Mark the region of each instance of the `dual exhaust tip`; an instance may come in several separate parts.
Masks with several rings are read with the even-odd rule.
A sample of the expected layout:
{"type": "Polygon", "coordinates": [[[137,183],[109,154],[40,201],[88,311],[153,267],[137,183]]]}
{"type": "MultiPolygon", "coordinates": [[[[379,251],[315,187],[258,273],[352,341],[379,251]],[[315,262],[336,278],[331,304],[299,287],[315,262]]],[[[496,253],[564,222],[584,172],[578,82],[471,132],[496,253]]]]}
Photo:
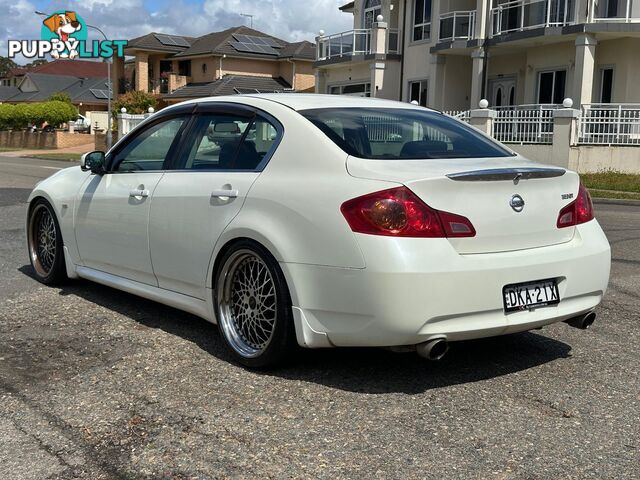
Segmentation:
{"type": "MultiPolygon", "coordinates": [[[[421,357],[433,361],[441,360],[445,356],[449,349],[449,344],[445,338],[437,338],[420,344],[416,345],[416,351],[421,357]]],[[[588,329],[594,322],[596,318],[595,312],[590,312],[564,321],[572,327],[584,330],[588,329]]]]}

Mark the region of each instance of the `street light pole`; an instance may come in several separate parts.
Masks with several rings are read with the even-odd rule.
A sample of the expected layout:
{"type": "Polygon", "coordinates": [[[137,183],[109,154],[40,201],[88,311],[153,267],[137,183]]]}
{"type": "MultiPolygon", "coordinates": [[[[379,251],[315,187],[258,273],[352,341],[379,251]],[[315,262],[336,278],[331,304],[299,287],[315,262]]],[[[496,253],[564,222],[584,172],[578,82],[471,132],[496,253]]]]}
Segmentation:
{"type": "MultiPolygon", "coordinates": [[[[112,98],[113,92],[111,80],[111,71],[113,63],[113,57],[109,57],[108,62],[108,79],[107,83],[108,89],[108,103],[107,122],[108,126],[106,136],[106,148],[108,152],[111,149],[112,143],[112,98]]],[[[102,35],[104,39],[108,41],[108,38],[100,28],[87,24],[85,25],[89,28],[92,28],[98,31],[102,35]]]]}
{"type": "MultiPolygon", "coordinates": [[[[108,73],[107,77],[108,97],[108,110],[107,114],[108,118],[108,126],[106,136],[106,145],[107,151],[111,148],[112,144],[112,107],[111,109],[113,91],[111,83],[111,68],[113,64],[113,59],[111,56],[108,60],[108,73]]],[[[104,39],[108,41],[108,39],[104,32],[99,28],[92,25],[86,24],[86,27],[95,29],[102,35],[104,39]]],[[[43,12],[39,11],[34,11],[36,15],[48,17],[50,16],[43,12]]]]}

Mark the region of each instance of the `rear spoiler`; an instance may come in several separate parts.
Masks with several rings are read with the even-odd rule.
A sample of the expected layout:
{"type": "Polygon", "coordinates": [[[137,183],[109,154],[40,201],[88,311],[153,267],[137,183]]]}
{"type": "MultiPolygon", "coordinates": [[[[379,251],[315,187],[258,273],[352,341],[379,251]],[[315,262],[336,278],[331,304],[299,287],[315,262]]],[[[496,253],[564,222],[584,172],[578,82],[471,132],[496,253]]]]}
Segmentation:
{"type": "Polygon", "coordinates": [[[507,168],[478,170],[455,173],[448,174],[445,176],[454,181],[503,181],[508,180],[512,181],[516,184],[521,180],[558,177],[565,174],[566,170],[558,168],[546,168],[524,167],[522,168],[507,168]]]}

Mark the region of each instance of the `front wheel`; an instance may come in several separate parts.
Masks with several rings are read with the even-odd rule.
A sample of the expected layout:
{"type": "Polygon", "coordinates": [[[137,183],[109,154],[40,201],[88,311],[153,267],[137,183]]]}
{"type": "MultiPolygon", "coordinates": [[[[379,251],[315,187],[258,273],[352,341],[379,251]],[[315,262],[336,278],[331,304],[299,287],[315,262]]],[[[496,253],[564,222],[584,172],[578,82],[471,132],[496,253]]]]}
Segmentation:
{"type": "Polygon", "coordinates": [[[295,334],[292,317],[291,302],[284,276],[276,260],[260,245],[251,241],[240,241],[225,253],[219,264],[216,279],[215,299],[218,322],[227,346],[236,360],[244,366],[255,368],[268,367],[279,363],[293,350],[295,343],[295,334]]]}
{"type": "Polygon", "coordinates": [[[45,199],[39,199],[31,206],[27,223],[27,234],[29,258],[37,279],[44,284],[51,285],[58,283],[66,279],[66,271],[65,267],[62,237],[57,219],[53,209],[45,199]]]}

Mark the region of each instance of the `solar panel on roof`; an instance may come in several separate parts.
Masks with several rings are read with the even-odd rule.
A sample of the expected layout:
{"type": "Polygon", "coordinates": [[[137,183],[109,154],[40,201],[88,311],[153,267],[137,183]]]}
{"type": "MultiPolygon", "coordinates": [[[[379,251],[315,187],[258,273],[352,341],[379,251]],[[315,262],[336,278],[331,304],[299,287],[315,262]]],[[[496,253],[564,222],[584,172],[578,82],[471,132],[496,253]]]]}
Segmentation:
{"type": "Polygon", "coordinates": [[[190,45],[188,41],[187,41],[182,37],[176,36],[172,36],[173,39],[176,44],[177,45],[181,47],[189,47],[190,45]]]}
{"type": "Polygon", "coordinates": [[[90,91],[96,98],[101,99],[108,99],[109,95],[107,90],[95,89],[90,89],[90,91]]]}
{"type": "Polygon", "coordinates": [[[153,34],[159,42],[166,46],[172,46],[189,47],[190,45],[183,37],[171,35],[159,34],[153,34]]]}
{"type": "Polygon", "coordinates": [[[282,48],[282,45],[281,45],[273,39],[266,37],[262,37],[254,36],[239,34],[233,34],[234,39],[242,43],[258,45],[267,46],[274,48],[282,48]]]}
{"type": "Polygon", "coordinates": [[[252,43],[248,43],[236,41],[230,41],[229,44],[233,47],[240,52],[244,52],[262,54],[274,55],[278,55],[278,51],[271,47],[263,45],[257,45],[252,43]]]}
{"type": "Polygon", "coordinates": [[[167,35],[160,34],[156,34],[154,35],[158,41],[164,45],[169,46],[176,46],[176,44],[172,37],[167,35]]]}

